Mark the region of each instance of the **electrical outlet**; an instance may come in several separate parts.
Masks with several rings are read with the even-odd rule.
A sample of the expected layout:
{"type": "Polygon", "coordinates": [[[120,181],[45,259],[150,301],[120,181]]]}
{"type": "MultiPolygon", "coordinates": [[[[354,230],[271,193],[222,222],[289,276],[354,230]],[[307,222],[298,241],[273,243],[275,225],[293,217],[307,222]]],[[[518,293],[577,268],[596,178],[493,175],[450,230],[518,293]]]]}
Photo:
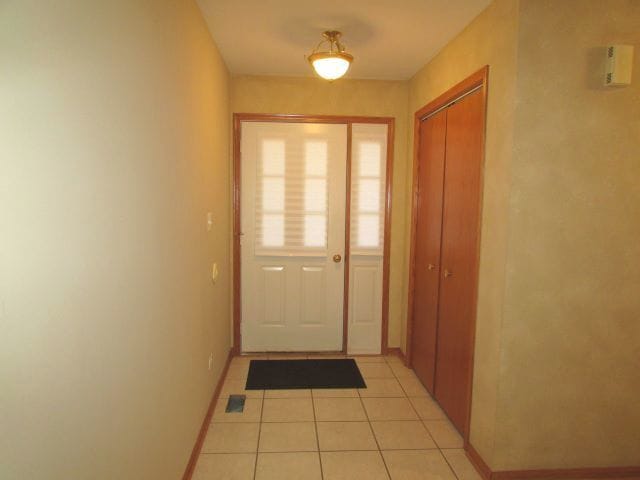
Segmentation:
{"type": "Polygon", "coordinates": [[[208,370],[210,371],[212,370],[213,362],[213,353],[211,353],[209,357],[208,364],[208,370]]]}

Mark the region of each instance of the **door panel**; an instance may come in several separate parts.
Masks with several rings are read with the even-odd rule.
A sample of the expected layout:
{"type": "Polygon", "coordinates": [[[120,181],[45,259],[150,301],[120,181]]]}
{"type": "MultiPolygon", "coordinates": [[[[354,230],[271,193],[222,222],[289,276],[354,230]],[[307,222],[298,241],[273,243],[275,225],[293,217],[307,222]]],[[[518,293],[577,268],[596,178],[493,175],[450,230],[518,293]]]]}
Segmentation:
{"type": "Polygon", "coordinates": [[[352,304],[352,322],[356,325],[365,325],[375,323],[376,317],[379,310],[375,301],[371,301],[371,297],[375,298],[379,297],[379,270],[376,266],[362,265],[354,265],[352,270],[353,272],[353,297],[354,301],[352,304]]]}
{"type": "Polygon", "coordinates": [[[434,391],[434,381],[436,357],[436,337],[438,318],[438,300],[440,261],[442,210],[443,188],[445,160],[445,144],[447,112],[444,110],[422,121],[420,128],[420,143],[419,148],[417,221],[415,233],[413,329],[412,340],[412,366],[418,377],[432,394],[434,391]]]}
{"type": "Polygon", "coordinates": [[[302,295],[300,303],[300,310],[301,324],[309,326],[312,325],[323,325],[327,320],[325,300],[327,295],[325,282],[326,278],[326,272],[324,266],[303,266],[301,269],[301,287],[302,295]]]}
{"type": "Polygon", "coordinates": [[[284,326],[284,316],[285,294],[286,293],[285,284],[286,269],[282,266],[271,266],[269,267],[262,267],[262,288],[264,292],[263,301],[263,308],[260,317],[263,324],[274,326],[284,326]]]}
{"type": "Polygon", "coordinates": [[[314,123],[243,122],[241,126],[241,331],[243,352],[272,351],[337,351],[342,349],[344,284],[344,262],[333,262],[332,256],[345,254],[345,230],[347,125],[314,123]]]}
{"type": "Polygon", "coordinates": [[[456,427],[462,432],[467,428],[470,402],[469,398],[474,334],[475,296],[477,272],[480,192],[484,106],[482,94],[481,89],[465,97],[447,109],[446,168],[444,183],[444,200],[440,278],[439,319],[437,333],[437,353],[435,383],[435,396],[456,427]]]}

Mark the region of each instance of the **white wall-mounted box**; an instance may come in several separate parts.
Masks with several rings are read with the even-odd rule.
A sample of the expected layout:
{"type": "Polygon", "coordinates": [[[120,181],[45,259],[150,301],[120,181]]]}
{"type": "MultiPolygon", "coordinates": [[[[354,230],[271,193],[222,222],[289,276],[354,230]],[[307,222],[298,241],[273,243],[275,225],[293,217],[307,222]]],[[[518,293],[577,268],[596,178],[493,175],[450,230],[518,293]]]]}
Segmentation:
{"type": "Polygon", "coordinates": [[[607,47],[606,69],[605,80],[605,86],[616,86],[631,85],[634,47],[631,45],[612,45],[607,47]]]}

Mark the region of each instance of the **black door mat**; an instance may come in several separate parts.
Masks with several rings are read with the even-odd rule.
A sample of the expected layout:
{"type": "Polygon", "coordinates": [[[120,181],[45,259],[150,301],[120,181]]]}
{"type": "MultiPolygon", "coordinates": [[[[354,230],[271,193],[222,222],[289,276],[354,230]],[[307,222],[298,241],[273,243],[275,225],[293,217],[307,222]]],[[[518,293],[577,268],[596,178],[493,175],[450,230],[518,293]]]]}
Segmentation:
{"type": "Polygon", "coordinates": [[[366,385],[354,359],[318,359],[316,360],[251,360],[246,385],[247,390],[311,389],[350,388],[366,388],[366,385]]]}

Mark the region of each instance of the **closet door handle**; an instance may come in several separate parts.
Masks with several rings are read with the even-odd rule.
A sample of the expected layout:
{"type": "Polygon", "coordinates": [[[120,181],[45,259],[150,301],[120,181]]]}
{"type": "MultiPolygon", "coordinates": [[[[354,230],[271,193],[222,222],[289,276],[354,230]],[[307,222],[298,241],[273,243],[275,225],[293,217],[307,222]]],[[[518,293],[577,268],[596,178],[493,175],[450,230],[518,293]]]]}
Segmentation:
{"type": "Polygon", "coordinates": [[[444,277],[447,278],[453,275],[453,272],[450,271],[446,269],[444,271],[444,277]]]}
{"type": "Polygon", "coordinates": [[[433,264],[429,263],[427,266],[427,270],[429,270],[430,271],[435,269],[437,267],[433,264]]]}

